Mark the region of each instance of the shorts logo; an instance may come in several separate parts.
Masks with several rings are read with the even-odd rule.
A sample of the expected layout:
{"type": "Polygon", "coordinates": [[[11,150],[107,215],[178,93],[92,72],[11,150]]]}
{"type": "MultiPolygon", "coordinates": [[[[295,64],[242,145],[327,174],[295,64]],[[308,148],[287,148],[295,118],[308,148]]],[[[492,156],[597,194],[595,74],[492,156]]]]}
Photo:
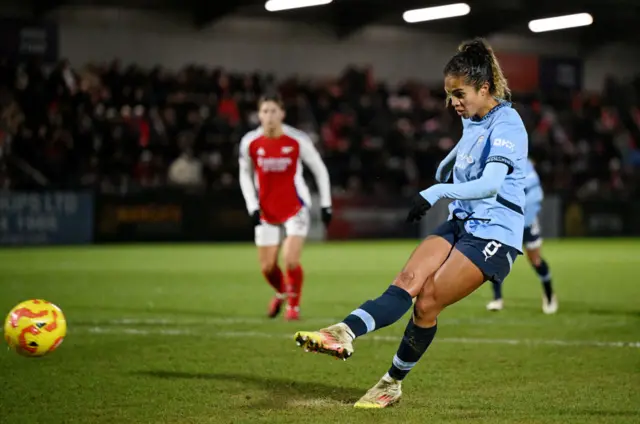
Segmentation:
{"type": "Polygon", "coordinates": [[[485,258],[485,262],[490,258],[494,256],[502,245],[502,244],[495,241],[490,241],[485,247],[483,251],[481,252],[484,254],[485,258]]]}

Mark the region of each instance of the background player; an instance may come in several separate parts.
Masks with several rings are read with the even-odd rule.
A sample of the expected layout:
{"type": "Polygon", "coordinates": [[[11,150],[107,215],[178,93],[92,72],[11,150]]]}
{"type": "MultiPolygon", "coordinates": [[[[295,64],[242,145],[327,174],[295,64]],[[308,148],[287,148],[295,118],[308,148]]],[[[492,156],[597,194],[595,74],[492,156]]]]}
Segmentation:
{"type": "Polygon", "coordinates": [[[299,262],[305,239],[309,230],[311,197],[303,176],[302,161],[311,170],[315,177],[319,192],[323,223],[327,226],[332,218],[330,184],[328,172],[311,139],[303,132],[283,124],[285,114],[282,101],[278,96],[264,96],[258,103],[260,127],[246,134],[241,140],[239,152],[240,183],[247,209],[255,227],[255,242],[258,247],[259,261],[263,275],[276,292],[269,306],[268,315],[273,318],[279,313],[283,300],[287,299],[286,319],[294,320],[299,318],[299,306],[303,282],[303,270],[299,262]],[[284,231],[283,256],[286,273],[284,277],[278,262],[282,231],[284,231]]]}
{"type": "Polygon", "coordinates": [[[521,248],[524,226],[524,182],[528,149],[528,136],[521,118],[507,101],[509,90],[499,65],[491,49],[480,39],[463,44],[445,67],[445,91],[457,113],[463,118],[463,134],[457,146],[457,154],[447,156],[448,162],[441,165],[437,177],[441,181],[447,181],[447,170],[452,168],[454,184],[437,184],[417,195],[408,217],[409,221],[419,220],[434,203],[443,198],[456,199],[450,206],[450,219],[417,247],[390,287],[377,299],[365,302],[338,324],[313,332],[302,331],[295,334],[296,342],[308,351],[315,351],[346,359],[353,353],[352,343],[355,338],[390,325],[400,319],[412,306],[412,299],[416,298],[414,310],[390,369],[354,406],[362,408],[382,408],[397,402],[401,396],[401,382],[420,359],[436,335],[438,314],[446,307],[469,295],[487,280],[501,282],[508,274],[521,248]]]}
{"type": "MultiPolygon", "coordinates": [[[[525,206],[525,226],[523,240],[526,253],[529,263],[531,264],[541,280],[544,292],[542,303],[542,309],[545,314],[553,314],[557,312],[558,306],[558,302],[552,287],[551,275],[549,267],[546,261],[542,258],[541,253],[542,240],[538,216],[541,209],[544,193],[537,173],[533,162],[530,159],[527,163],[527,169],[525,181],[525,193],[526,197],[525,206]]],[[[492,286],[495,299],[487,304],[487,309],[491,311],[498,311],[503,309],[502,285],[493,281],[492,286]]]]}

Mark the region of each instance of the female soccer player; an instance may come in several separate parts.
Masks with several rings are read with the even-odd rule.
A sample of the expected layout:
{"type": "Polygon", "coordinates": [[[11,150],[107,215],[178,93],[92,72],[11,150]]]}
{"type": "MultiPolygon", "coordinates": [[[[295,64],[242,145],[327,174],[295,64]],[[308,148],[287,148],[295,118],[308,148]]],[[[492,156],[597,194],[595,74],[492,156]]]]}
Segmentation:
{"type": "Polygon", "coordinates": [[[277,291],[269,306],[268,316],[273,318],[279,313],[283,300],[287,298],[286,320],[295,320],[299,319],[299,308],[303,279],[303,271],[300,263],[301,251],[310,226],[309,207],[311,203],[310,194],[303,177],[302,162],[309,167],[316,179],[319,192],[323,223],[327,226],[332,218],[330,184],[328,172],[312,141],[305,133],[283,124],[285,114],[282,102],[277,96],[266,96],[259,100],[259,117],[261,126],[245,135],[240,144],[239,155],[240,183],[247,209],[255,227],[255,240],[262,272],[268,282],[277,291]],[[284,230],[283,254],[286,276],[281,271],[278,262],[282,230],[284,230]]]}
{"type": "MultiPolygon", "coordinates": [[[[525,225],[523,238],[527,259],[536,272],[542,284],[544,293],[542,299],[542,309],[544,314],[556,314],[558,307],[558,302],[552,287],[551,273],[547,262],[542,258],[541,254],[542,238],[540,232],[540,227],[538,219],[538,215],[541,209],[544,196],[539,177],[535,169],[534,163],[530,160],[527,163],[525,182],[525,225]]],[[[501,284],[494,282],[492,284],[494,299],[486,305],[488,311],[500,311],[504,308],[501,284]]]]}
{"type": "Polygon", "coordinates": [[[436,177],[439,182],[447,181],[453,172],[453,184],[437,184],[417,194],[407,218],[411,222],[420,220],[437,201],[444,198],[455,199],[450,208],[450,219],[417,247],[390,287],[377,299],[365,302],[339,323],[315,332],[299,331],[294,337],[297,343],[308,351],[320,352],[347,360],[353,353],[353,340],[365,334],[390,325],[400,319],[412,306],[412,299],[416,299],[412,315],[390,369],[354,406],[360,408],[385,408],[401,398],[401,382],[429,347],[436,333],[438,316],[443,309],[467,296],[488,280],[500,282],[507,276],[521,248],[524,224],[524,181],[528,148],[527,132],[521,119],[508,101],[510,92],[497,60],[489,46],[481,38],[462,44],[444,68],[446,94],[458,115],[462,117],[463,133],[458,144],[439,166],[436,177]]]}

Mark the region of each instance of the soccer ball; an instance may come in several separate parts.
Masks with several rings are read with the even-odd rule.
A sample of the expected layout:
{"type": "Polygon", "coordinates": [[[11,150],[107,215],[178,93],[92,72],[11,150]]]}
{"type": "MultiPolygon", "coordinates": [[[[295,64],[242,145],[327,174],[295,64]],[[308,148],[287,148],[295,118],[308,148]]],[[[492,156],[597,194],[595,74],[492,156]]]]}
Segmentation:
{"type": "Polygon", "coordinates": [[[4,337],[11,348],[21,355],[32,357],[40,357],[52,352],[61,344],[66,334],[67,328],[66,320],[63,313],[59,307],[47,301],[39,299],[34,299],[20,303],[11,310],[4,323],[4,337]]]}

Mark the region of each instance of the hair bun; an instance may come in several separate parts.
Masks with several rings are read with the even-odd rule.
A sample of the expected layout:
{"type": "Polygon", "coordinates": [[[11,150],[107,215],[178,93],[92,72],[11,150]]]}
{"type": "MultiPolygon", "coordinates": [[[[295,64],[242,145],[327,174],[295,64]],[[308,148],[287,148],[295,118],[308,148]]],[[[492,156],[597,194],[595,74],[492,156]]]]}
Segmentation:
{"type": "Polygon", "coordinates": [[[487,43],[481,38],[476,38],[472,40],[464,43],[459,46],[458,50],[463,53],[474,59],[473,61],[477,63],[476,61],[482,62],[486,61],[487,57],[491,57],[491,50],[487,43]]]}

